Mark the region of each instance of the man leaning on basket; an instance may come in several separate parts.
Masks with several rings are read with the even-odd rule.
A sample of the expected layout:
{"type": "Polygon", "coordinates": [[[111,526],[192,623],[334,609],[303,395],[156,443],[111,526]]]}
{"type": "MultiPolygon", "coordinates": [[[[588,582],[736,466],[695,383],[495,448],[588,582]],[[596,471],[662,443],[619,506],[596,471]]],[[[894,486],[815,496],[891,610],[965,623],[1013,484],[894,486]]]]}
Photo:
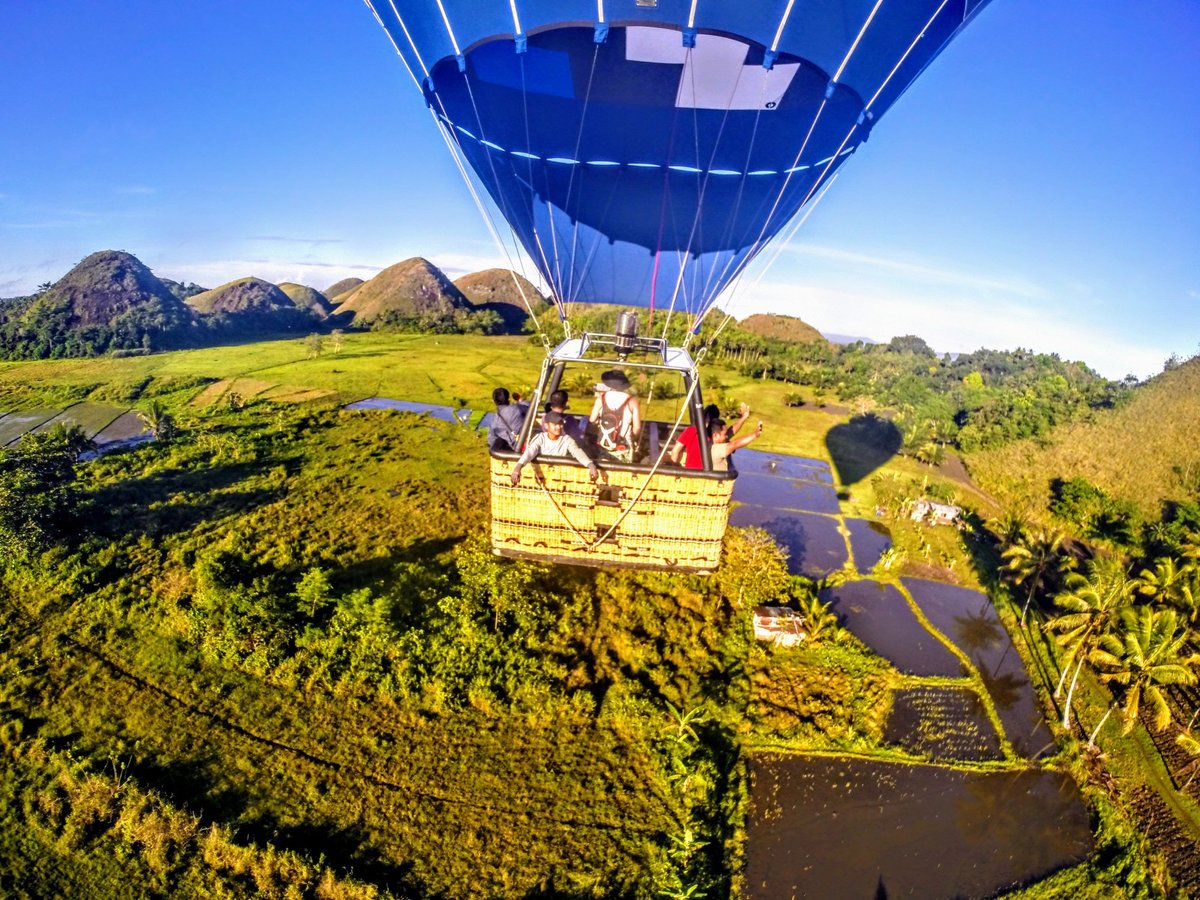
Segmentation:
{"type": "Polygon", "coordinates": [[[513,468],[510,478],[514,486],[519,483],[521,469],[543,453],[549,456],[570,456],[589,469],[590,480],[595,481],[599,474],[597,466],[579,446],[575,439],[564,433],[564,417],[562,413],[552,410],[544,414],[542,425],[544,429],[530,440],[524,452],[513,468]]]}

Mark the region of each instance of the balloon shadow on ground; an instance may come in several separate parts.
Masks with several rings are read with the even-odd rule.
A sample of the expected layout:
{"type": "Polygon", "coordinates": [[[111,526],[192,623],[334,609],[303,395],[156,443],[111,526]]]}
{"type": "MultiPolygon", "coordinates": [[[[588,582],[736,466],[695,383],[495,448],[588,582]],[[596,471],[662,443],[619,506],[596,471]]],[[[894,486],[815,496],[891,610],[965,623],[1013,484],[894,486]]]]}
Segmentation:
{"type": "Polygon", "coordinates": [[[843,486],[849,486],[864,479],[896,455],[902,444],[902,437],[898,428],[890,421],[873,413],[852,417],[847,423],[836,425],[826,435],[826,445],[837,471],[840,482],[843,486]]]}

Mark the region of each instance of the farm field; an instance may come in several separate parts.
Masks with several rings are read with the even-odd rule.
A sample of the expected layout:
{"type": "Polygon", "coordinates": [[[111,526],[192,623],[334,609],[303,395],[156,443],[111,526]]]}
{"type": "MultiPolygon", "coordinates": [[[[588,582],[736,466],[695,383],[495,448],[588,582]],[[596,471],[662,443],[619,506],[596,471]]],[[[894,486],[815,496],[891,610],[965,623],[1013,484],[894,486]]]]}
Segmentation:
{"type": "MultiPolygon", "coordinates": [[[[866,571],[835,572],[890,589],[952,664],[946,672],[911,672],[835,618],[802,649],[771,648],[752,641],[752,608],[767,601],[808,603],[824,585],[788,574],[788,560],[761,530],[731,529],[723,567],[713,578],[549,567],[497,560],[487,551],[486,443],[474,428],[496,384],[529,387],[538,350],[522,339],[350,335],[342,352],[309,359],[299,340],[116,360],[0,364],[0,408],[16,413],[86,403],[138,410],[154,399],[176,416],[176,437],[116,452],[80,466],[82,526],[69,543],[0,568],[0,791],[6,800],[0,827],[0,891],[35,895],[396,896],[759,896],[746,876],[763,862],[752,840],[764,809],[751,777],[778,778],[777,760],[865,760],[963,773],[1006,772],[1078,780],[1072,750],[1017,742],[1028,723],[1007,718],[989,677],[1023,671],[1000,637],[1016,630],[1010,598],[998,591],[968,637],[987,631],[983,651],[958,646],[951,601],[919,600],[925,583],[949,583],[970,599],[993,580],[964,532],[889,519],[893,547],[866,571]],[[344,410],[345,403],[380,395],[474,410],[467,427],[392,410],[344,410]]],[[[771,426],[754,450],[807,457],[828,464],[842,514],[875,513],[875,491],[948,479],[908,459],[890,458],[852,484],[843,484],[827,432],[846,417],[785,405],[782,386],[717,370],[725,403],[748,402],[771,426]]],[[[1133,875],[1152,885],[1162,872],[1108,801],[1089,788],[1069,806],[1073,820],[1094,823],[1061,857],[995,882],[993,894],[1048,875],[1059,897],[1085,883],[1117,890],[1133,875]]],[[[1005,845],[986,827],[985,855],[1005,845]]],[[[1031,689],[1027,712],[1043,708],[1031,689]]]]}

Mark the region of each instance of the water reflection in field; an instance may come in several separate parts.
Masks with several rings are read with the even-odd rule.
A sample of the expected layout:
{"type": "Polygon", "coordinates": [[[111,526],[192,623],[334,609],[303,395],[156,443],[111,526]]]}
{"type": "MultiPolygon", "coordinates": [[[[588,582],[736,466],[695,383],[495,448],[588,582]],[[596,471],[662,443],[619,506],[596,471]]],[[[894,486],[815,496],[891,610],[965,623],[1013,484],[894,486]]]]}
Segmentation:
{"type": "Polygon", "coordinates": [[[788,565],[790,573],[815,578],[822,577],[844,566],[848,558],[847,544],[839,529],[839,520],[823,515],[740,504],[730,512],[729,524],[738,527],[755,526],[765,529],[789,555],[788,565]]]}
{"type": "Polygon", "coordinates": [[[1087,857],[1092,850],[1088,818],[1075,783],[1062,773],[1035,771],[973,773],[932,766],[917,766],[856,759],[761,754],[751,760],[752,805],[748,829],[745,895],[754,900],[800,897],[826,900],[912,897],[932,900],[991,896],[1003,888],[1033,880],[1087,857]]]}
{"type": "Polygon", "coordinates": [[[886,526],[879,522],[865,519],[845,518],[845,524],[849,532],[852,551],[857,571],[865,575],[872,569],[887,550],[892,547],[891,531],[886,526]]]}
{"type": "Polygon", "coordinates": [[[1053,738],[1046,725],[1021,659],[988,598],[980,592],[923,579],[903,578],[902,582],[931,624],[968,655],[978,670],[995,705],[1003,726],[1016,751],[1029,758],[1035,758],[1053,749],[1053,738]]]}
{"type": "Polygon", "coordinates": [[[950,651],[922,626],[905,599],[895,587],[865,580],[847,583],[822,591],[821,598],[839,618],[840,622],[875,652],[892,662],[903,673],[926,676],[939,675],[954,677],[964,674],[962,664],[950,651]]]}

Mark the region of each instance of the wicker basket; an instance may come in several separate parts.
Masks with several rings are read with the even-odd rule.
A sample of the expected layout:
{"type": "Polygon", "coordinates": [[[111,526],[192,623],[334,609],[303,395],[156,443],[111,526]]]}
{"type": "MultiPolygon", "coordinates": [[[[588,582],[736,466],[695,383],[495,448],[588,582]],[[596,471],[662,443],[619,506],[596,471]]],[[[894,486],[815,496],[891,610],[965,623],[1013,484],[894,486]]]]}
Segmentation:
{"type": "Polygon", "coordinates": [[[606,482],[590,483],[587,470],[571,462],[536,461],[527,467],[518,486],[510,484],[513,459],[491,458],[492,547],[498,555],[584,565],[661,569],[692,572],[712,572],[719,562],[733,479],[693,474],[674,467],[654,472],[621,468],[605,468],[606,482]]]}

